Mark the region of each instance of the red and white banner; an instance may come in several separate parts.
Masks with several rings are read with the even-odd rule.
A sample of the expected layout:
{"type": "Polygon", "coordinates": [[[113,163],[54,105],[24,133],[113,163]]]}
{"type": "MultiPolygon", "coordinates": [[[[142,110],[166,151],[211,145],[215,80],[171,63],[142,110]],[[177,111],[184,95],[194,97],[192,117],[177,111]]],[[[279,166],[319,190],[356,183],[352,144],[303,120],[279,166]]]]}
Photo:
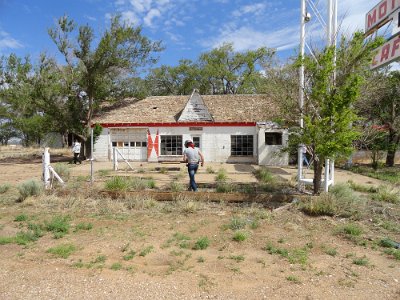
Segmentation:
{"type": "Polygon", "coordinates": [[[384,45],[377,49],[375,51],[376,54],[374,56],[371,65],[371,69],[375,69],[376,68],[381,67],[399,59],[400,55],[400,35],[398,35],[393,38],[385,43],[384,45]]]}
{"type": "Polygon", "coordinates": [[[375,7],[366,14],[365,25],[365,33],[370,33],[384,24],[389,21],[390,17],[394,12],[400,8],[400,0],[383,0],[378,3],[375,7]]]}

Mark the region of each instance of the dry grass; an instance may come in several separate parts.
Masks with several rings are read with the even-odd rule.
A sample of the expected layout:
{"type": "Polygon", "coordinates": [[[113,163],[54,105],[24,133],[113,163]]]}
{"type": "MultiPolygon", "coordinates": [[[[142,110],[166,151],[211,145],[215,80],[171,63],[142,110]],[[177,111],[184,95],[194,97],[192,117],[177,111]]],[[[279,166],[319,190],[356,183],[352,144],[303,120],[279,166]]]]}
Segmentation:
{"type": "MultiPolygon", "coordinates": [[[[10,145],[6,146],[0,146],[0,159],[11,158],[27,158],[33,156],[41,156],[43,153],[43,148],[35,147],[24,147],[20,145],[10,145]]],[[[59,149],[50,149],[50,154],[55,155],[70,155],[72,151],[68,148],[61,148],[59,149]]]]}

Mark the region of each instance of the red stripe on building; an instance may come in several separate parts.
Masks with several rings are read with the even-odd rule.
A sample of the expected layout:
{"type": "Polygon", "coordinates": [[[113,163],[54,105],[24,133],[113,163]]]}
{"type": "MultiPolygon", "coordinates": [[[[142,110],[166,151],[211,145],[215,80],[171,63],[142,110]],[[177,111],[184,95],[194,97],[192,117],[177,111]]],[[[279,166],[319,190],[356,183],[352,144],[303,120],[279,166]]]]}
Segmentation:
{"type": "Polygon", "coordinates": [[[184,122],[180,123],[100,123],[101,126],[106,128],[127,127],[251,127],[256,126],[256,122],[184,122]]]}

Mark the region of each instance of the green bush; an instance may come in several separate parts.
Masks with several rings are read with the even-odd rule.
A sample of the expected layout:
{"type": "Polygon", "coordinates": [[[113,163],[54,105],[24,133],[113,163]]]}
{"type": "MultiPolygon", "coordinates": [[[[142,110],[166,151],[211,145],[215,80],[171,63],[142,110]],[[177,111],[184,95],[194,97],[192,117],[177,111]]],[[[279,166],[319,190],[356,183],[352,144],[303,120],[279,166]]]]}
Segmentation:
{"type": "Polygon", "coordinates": [[[130,180],[129,179],[125,177],[115,176],[105,182],[105,189],[109,191],[126,191],[130,188],[131,184],[130,180]]]}
{"type": "Polygon", "coordinates": [[[0,187],[0,194],[6,193],[11,187],[11,185],[6,183],[7,184],[1,184],[0,187]]]}
{"type": "Polygon", "coordinates": [[[74,232],[83,231],[81,230],[87,231],[92,229],[93,227],[93,225],[91,223],[87,223],[84,222],[77,224],[74,230],[74,232]]]}
{"type": "Polygon", "coordinates": [[[54,247],[48,249],[47,252],[59,257],[64,258],[68,258],[71,254],[77,250],[76,246],[72,244],[64,244],[54,247]]]}
{"type": "Polygon", "coordinates": [[[23,214],[16,216],[14,220],[16,222],[23,222],[28,220],[28,216],[24,214],[23,214]]]}
{"type": "Polygon", "coordinates": [[[225,182],[227,179],[228,178],[226,170],[222,168],[221,167],[218,171],[217,176],[216,174],[215,180],[218,182],[225,182]]]}
{"type": "Polygon", "coordinates": [[[59,163],[58,163],[54,165],[54,171],[60,176],[63,181],[68,181],[68,180],[70,177],[70,169],[67,165],[59,163]]]}
{"type": "Polygon", "coordinates": [[[394,188],[392,188],[388,186],[381,186],[378,188],[378,192],[372,196],[372,199],[376,201],[379,201],[392,203],[397,204],[395,203],[400,203],[400,195],[398,190],[394,188]]]}
{"type": "Polygon", "coordinates": [[[232,239],[237,242],[241,242],[245,241],[248,237],[248,234],[246,232],[242,231],[236,231],[233,236],[232,239]]]}
{"type": "Polygon", "coordinates": [[[216,192],[219,193],[231,193],[235,190],[233,185],[229,183],[218,181],[216,187],[216,192]]]}
{"type": "Polygon", "coordinates": [[[335,203],[335,196],[331,194],[327,193],[322,193],[321,195],[314,197],[310,197],[307,202],[302,202],[299,206],[300,210],[309,215],[314,216],[318,216],[322,215],[331,216],[335,215],[336,210],[335,203]]]}
{"type": "Polygon", "coordinates": [[[338,226],[337,233],[352,236],[360,236],[363,232],[363,228],[358,225],[353,223],[349,223],[339,227],[338,226]]]}
{"type": "Polygon", "coordinates": [[[146,182],[147,188],[152,189],[156,188],[156,183],[154,179],[147,179],[146,182]]]}
{"type": "Polygon", "coordinates": [[[174,181],[170,183],[169,188],[172,192],[179,192],[183,191],[184,187],[183,189],[182,183],[181,185],[179,182],[174,181]]]}
{"type": "Polygon", "coordinates": [[[40,195],[43,191],[43,185],[39,182],[35,180],[28,180],[17,186],[20,195],[19,197],[19,201],[23,201],[27,198],[31,196],[36,196],[40,195]]]}
{"type": "Polygon", "coordinates": [[[208,248],[209,244],[210,244],[210,240],[206,237],[202,237],[196,241],[193,247],[194,250],[203,250],[207,248],[208,248]]]}
{"type": "Polygon", "coordinates": [[[147,186],[147,182],[146,182],[140,178],[135,178],[137,177],[130,179],[130,187],[134,190],[145,190],[147,186]]]}
{"type": "Polygon", "coordinates": [[[263,167],[262,167],[258,169],[254,172],[255,177],[261,182],[264,183],[273,183],[275,180],[272,174],[267,168],[263,167]]]}
{"type": "Polygon", "coordinates": [[[245,228],[246,224],[247,224],[247,220],[243,218],[233,217],[228,225],[224,226],[225,227],[235,231],[235,230],[239,230],[245,228]]]}
{"type": "Polygon", "coordinates": [[[69,220],[70,222],[70,217],[68,216],[54,216],[51,220],[50,222],[45,221],[45,229],[48,231],[53,232],[54,236],[54,238],[60,238],[62,237],[69,232],[70,225],[69,220]]]}
{"type": "Polygon", "coordinates": [[[310,197],[307,202],[300,203],[299,208],[305,213],[309,215],[317,216],[322,215],[330,216],[353,217],[358,215],[362,210],[360,207],[363,203],[361,199],[357,196],[351,188],[349,184],[338,184],[331,187],[328,193],[322,193],[318,196],[310,197]]]}
{"type": "Polygon", "coordinates": [[[215,170],[210,166],[209,165],[206,169],[206,173],[210,174],[214,174],[215,172],[215,170]]]}

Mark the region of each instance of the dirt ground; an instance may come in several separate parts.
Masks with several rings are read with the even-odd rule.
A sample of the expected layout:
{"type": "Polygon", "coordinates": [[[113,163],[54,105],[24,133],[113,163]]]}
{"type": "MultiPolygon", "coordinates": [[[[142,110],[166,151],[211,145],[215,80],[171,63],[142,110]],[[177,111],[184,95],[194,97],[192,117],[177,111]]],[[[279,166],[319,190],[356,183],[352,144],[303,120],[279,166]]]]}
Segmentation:
{"type": "MultiPolygon", "coordinates": [[[[7,201],[14,190],[0,195],[0,237],[12,236],[36,224],[48,224],[54,216],[68,216],[70,229],[65,236],[56,239],[51,232],[47,232],[36,241],[23,246],[13,243],[0,244],[0,293],[2,299],[259,299],[400,299],[400,263],[378,246],[379,240],[386,237],[400,241],[399,223],[388,223],[386,216],[399,216],[399,205],[385,206],[366,219],[351,221],[343,218],[306,216],[290,204],[274,210],[261,205],[247,204],[205,203],[192,198],[177,196],[175,203],[161,203],[153,201],[143,191],[143,197],[113,200],[95,193],[101,189],[109,176],[115,175],[110,162],[94,162],[95,190],[90,187],[90,162],[86,161],[81,165],[70,165],[71,177],[83,182],[75,193],[62,196],[58,193],[27,199],[21,203],[7,201]],[[338,228],[350,223],[363,228],[362,234],[355,239],[338,233],[338,228]],[[49,253],[49,249],[65,244],[74,245],[75,249],[66,259],[49,253]],[[206,237],[209,243],[205,249],[196,249],[201,239],[206,237]],[[80,229],[79,224],[92,224],[89,230],[80,229]]],[[[41,179],[41,158],[32,156],[28,159],[17,157],[0,161],[0,184],[8,183],[15,185],[32,178],[41,179]]],[[[128,170],[118,170],[117,175],[152,177],[161,189],[173,181],[187,182],[184,164],[178,165],[132,163],[135,173],[128,170]]],[[[197,179],[198,183],[211,183],[215,181],[215,174],[210,174],[207,167],[217,170],[224,167],[232,184],[257,182],[252,172],[258,167],[252,165],[212,164],[200,169],[197,179]]],[[[376,186],[382,184],[377,180],[336,169],[335,182],[351,181],[365,185],[376,186]]],[[[275,175],[289,181],[294,179],[296,168],[270,168],[275,175]]],[[[52,165],[57,162],[67,164],[71,157],[53,156],[52,165]]]]}

